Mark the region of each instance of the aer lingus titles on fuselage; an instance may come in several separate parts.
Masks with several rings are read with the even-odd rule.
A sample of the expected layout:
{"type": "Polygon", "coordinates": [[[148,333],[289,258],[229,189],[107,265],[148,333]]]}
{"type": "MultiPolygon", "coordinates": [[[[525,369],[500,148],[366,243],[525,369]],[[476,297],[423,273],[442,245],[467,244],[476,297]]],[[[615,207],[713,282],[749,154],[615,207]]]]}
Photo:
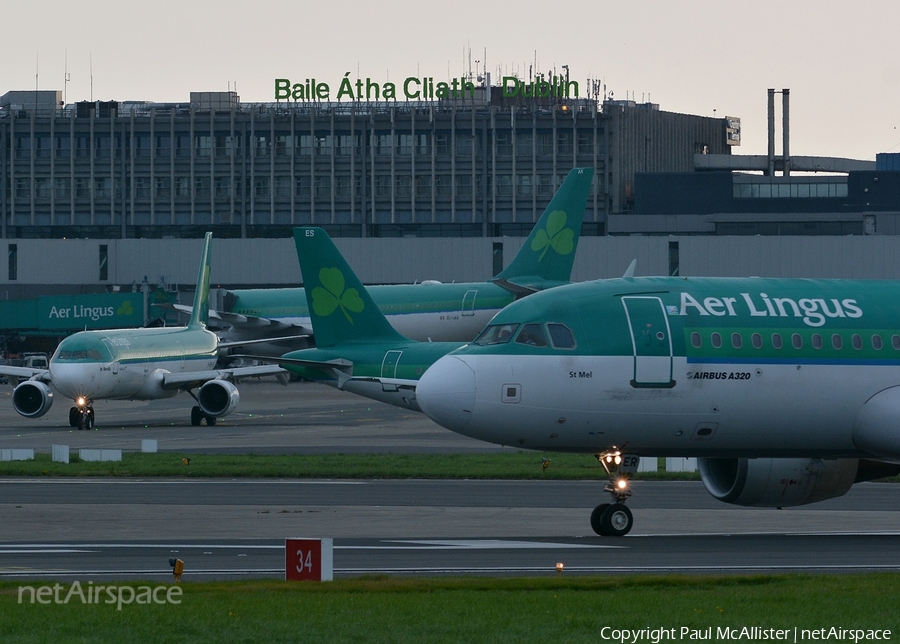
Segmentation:
{"type": "MultiPolygon", "coordinates": [[[[375,303],[399,333],[413,340],[428,341],[469,341],[479,332],[495,313],[518,297],[569,282],[593,176],[593,168],[576,168],[570,171],[512,262],[491,281],[466,283],[430,283],[369,286],[368,290],[375,303]]],[[[213,314],[231,327],[225,337],[232,341],[251,338],[312,333],[309,313],[304,288],[234,290],[229,293],[226,311],[218,311],[213,314]]],[[[286,350],[281,343],[282,348],[275,356],[286,350]]]]}
{"type": "MultiPolygon", "coordinates": [[[[853,482],[883,471],[882,463],[900,461],[900,312],[900,286],[896,282],[748,278],[630,278],[575,284],[525,298],[500,312],[476,341],[442,358],[423,375],[416,392],[421,409],[443,426],[482,440],[537,449],[608,454],[620,449],[636,455],[699,457],[704,484],[717,498],[738,504],[789,506],[844,494],[853,482]]],[[[617,535],[616,521],[608,517],[594,528],[617,535]]],[[[620,526],[631,528],[620,507],[620,526]]]]}
{"type": "Polygon", "coordinates": [[[800,317],[806,325],[813,327],[824,326],[828,318],[860,318],[863,314],[855,299],[819,298],[810,298],[772,297],[762,292],[756,294],[745,292],[739,293],[739,297],[704,297],[701,302],[689,292],[681,292],[681,303],[678,310],[680,315],[687,315],[694,312],[700,315],[718,317],[739,317],[744,314],[753,317],[800,317]]]}

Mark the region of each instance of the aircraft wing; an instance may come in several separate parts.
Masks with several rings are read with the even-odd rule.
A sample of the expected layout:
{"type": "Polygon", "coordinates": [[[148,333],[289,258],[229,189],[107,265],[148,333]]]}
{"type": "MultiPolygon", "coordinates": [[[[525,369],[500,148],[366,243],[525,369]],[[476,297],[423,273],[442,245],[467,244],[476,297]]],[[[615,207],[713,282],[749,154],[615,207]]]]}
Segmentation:
{"type": "Polygon", "coordinates": [[[49,371],[45,369],[37,369],[26,367],[18,367],[6,365],[0,365],[0,376],[7,376],[15,381],[33,379],[49,382],[49,371]]]}
{"type": "Polygon", "coordinates": [[[259,377],[269,375],[282,375],[288,373],[276,365],[260,365],[255,366],[182,373],[166,373],[160,386],[164,389],[191,389],[212,380],[237,380],[249,377],[259,377]]]}

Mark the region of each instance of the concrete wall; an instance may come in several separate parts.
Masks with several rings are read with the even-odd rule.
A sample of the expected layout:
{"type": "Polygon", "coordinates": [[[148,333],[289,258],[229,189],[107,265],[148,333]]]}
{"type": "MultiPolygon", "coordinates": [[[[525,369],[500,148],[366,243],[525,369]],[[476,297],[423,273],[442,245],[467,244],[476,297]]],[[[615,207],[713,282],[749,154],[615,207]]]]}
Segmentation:
{"type": "MultiPolygon", "coordinates": [[[[636,275],[668,275],[670,242],[678,242],[680,276],[766,276],[883,279],[900,279],[900,236],[786,237],[646,236],[598,237],[581,238],[572,278],[577,281],[621,276],[633,258],[638,260],[636,275]]],[[[201,245],[200,239],[131,240],[17,240],[0,241],[0,257],[12,242],[17,246],[18,279],[8,280],[8,261],[0,261],[0,297],[14,299],[52,293],[101,291],[115,285],[125,289],[144,281],[190,288],[195,284],[201,245]],[[108,246],[109,280],[99,280],[99,245],[108,246]]],[[[484,280],[491,276],[493,243],[502,241],[507,265],[525,240],[521,238],[404,238],[370,239],[341,238],[335,242],[365,283],[401,283],[435,279],[447,282],[484,280]]],[[[293,240],[284,239],[214,240],[212,283],[225,288],[299,284],[301,280],[293,240]]]]}

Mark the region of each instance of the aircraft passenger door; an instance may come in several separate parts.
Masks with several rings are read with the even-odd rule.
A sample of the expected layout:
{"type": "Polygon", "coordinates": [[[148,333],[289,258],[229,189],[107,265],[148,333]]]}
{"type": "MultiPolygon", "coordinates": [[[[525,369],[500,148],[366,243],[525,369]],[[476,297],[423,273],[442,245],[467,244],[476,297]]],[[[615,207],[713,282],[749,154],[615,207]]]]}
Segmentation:
{"type": "Polygon", "coordinates": [[[672,377],[673,371],[673,350],[670,328],[664,306],[660,298],[652,296],[627,296],[622,298],[632,340],[634,359],[634,370],[631,386],[642,388],[671,388],[676,384],[672,377]]]}
{"type": "Polygon", "coordinates": [[[478,290],[474,289],[470,289],[465,294],[463,298],[461,312],[463,316],[475,316],[475,301],[478,290]]]}
{"type": "Polygon", "coordinates": [[[382,365],[381,374],[381,378],[389,378],[391,379],[396,378],[396,372],[402,351],[398,350],[388,350],[385,354],[382,365]]]}

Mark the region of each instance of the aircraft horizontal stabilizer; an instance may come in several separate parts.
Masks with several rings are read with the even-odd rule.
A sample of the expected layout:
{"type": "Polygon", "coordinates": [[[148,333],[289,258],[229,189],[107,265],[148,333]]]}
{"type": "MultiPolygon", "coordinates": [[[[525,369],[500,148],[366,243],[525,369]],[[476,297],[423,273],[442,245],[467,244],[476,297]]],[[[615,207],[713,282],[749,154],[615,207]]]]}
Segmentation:
{"type": "MultiPolygon", "coordinates": [[[[227,324],[238,330],[251,329],[256,332],[264,328],[270,331],[298,331],[304,333],[311,334],[311,330],[301,325],[291,324],[270,318],[246,315],[210,309],[209,318],[227,324]]],[[[158,304],[162,308],[171,309],[183,314],[190,316],[193,310],[191,306],[176,304],[158,304]]]]}
{"type": "Polygon", "coordinates": [[[497,278],[492,280],[493,283],[501,287],[514,294],[517,298],[526,296],[538,292],[539,289],[530,286],[520,285],[506,279],[497,278]]]}

